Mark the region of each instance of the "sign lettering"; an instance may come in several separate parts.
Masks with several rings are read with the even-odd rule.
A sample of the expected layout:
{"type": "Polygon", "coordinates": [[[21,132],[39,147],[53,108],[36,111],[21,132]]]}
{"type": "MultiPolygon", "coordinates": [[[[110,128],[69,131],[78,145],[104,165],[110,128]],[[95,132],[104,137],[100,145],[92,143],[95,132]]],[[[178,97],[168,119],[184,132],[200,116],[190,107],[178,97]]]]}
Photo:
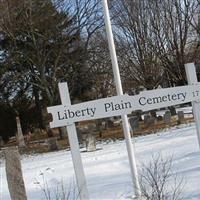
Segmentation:
{"type": "Polygon", "coordinates": [[[60,105],[47,108],[48,112],[52,114],[54,120],[50,124],[50,128],[65,126],[78,121],[89,120],[108,117],[121,115],[124,114],[128,114],[135,110],[139,110],[146,111],[163,107],[166,107],[198,100],[200,99],[200,84],[196,84],[198,85],[193,85],[177,87],[144,91],[138,95],[132,96],[127,95],[117,96],[86,102],[72,105],[60,105]]]}

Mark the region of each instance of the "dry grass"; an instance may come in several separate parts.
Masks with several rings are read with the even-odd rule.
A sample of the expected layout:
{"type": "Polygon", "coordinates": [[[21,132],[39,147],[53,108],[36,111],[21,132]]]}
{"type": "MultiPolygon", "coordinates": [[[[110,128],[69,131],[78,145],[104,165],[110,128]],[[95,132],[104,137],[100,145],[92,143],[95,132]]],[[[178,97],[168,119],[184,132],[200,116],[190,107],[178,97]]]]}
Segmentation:
{"type": "MultiPolygon", "coordinates": [[[[47,138],[48,140],[48,134],[44,131],[40,131],[42,132],[37,132],[36,134],[32,134],[31,138],[26,147],[21,149],[20,152],[23,153],[29,154],[34,153],[42,153],[47,152],[49,151],[48,146],[46,143],[47,138]]],[[[139,130],[135,131],[132,133],[134,136],[145,135],[158,132],[170,127],[167,125],[162,121],[157,121],[154,125],[147,127],[145,126],[143,121],[139,122],[140,126],[139,130]]],[[[110,139],[108,138],[115,139],[119,139],[124,138],[124,136],[121,123],[111,128],[108,128],[100,133],[96,132],[96,136],[97,140],[106,139],[110,139]]],[[[59,149],[64,149],[69,148],[69,144],[68,139],[59,140],[59,134],[57,129],[54,129],[54,136],[58,138],[58,141],[59,149]]],[[[12,138],[5,146],[4,144],[4,148],[10,146],[17,146],[16,138],[12,138]]],[[[177,121],[177,117],[175,116],[176,117],[172,117],[171,127],[178,125],[177,121]]],[[[194,121],[194,119],[192,118],[187,118],[185,123],[190,123],[194,121]]],[[[85,122],[80,125],[86,126],[88,124],[85,122]]]]}

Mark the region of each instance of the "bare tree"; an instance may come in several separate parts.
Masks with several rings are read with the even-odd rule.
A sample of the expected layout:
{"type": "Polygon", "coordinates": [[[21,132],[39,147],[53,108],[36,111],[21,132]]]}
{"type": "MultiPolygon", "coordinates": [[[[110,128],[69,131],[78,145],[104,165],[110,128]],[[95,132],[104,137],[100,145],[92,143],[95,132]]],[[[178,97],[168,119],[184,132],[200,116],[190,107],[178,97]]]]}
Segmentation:
{"type": "Polygon", "coordinates": [[[159,155],[158,156],[152,157],[151,161],[147,164],[143,166],[140,175],[140,182],[142,194],[143,198],[147,200],[180,200],[182,199],[182,195],[181,195],[183,190],[184,184],[183,178],[176,175],[173,175],[172,170],[172,161],[173,161],[172,157],[168,157],[167,159],[162,158],[162,157],[163,156],[159,155]]]}
{"type": "Polygon", "coordinates": [[[77,191],[76,185],[75,185],[74,181],[71,181],[68,188],[66,187],[67,183],[62,180],[57,182],[56,187],[52,189],[49,185],[43,174],[42,179],[43,177],[43,182],[41,185],[38,181],[36,182],[40,184],[39,185],[42,191],[43,191],[44,197],[45,200],[77,200],[79,199],[80,191],[77,191]]]}
{"type": "Polygon", "coordinates": [[[94,81],[93,82],[93,86],[90,94],[94,99],[103,98],[114,95],[116,94],[115,90],[113,77],[112,68],[110,57],[107,40],[104,30],[104,29],[95,33],[90,43],[90,58],[88,62],[89,66],[91,67],[91,71],[93,74],[94,81]]]}
{"type": "Polygon", "coordinates": [[[190,46],[194,41],[194,39],[191,34],[192,34],[191,26],[188,20],[194,15],[193,10],[195,6],[195,1],[191,1],[187,0],[183,1],[179,0],[171,0],[169,1],[155,1],[151,4],[152,8],[155,12],[150,15],[151,21],[153,25],[154,29],[153,30],[156,36],[156,42],[155,50],[157,47],[160,51],[157,51],[159,59],[160,59],[165,69],[165,73],[166,77],[168,77],[170,85],[181,85],[185,84],[186,80],[184,65],[187,62],[191,60],[190,50],[190,46]]]}
{"type": "Polygon", "coordinates": [[[140,1],[127,1],[120,0],[113,2],[113,11],[115,18],[113,17],[114,24],[115,28],[115,35],[117,35],[116,40],[118,45],[119,57],[119,61],[123,69],[125,78],[133,79],[138,86],[143,86],[148,89],[152,89],[160,84],[162,80],[163,70],[159,60],[157,56],[153,45],[155,37],[152,31],[152,27],[151,22],[149,16],[149,12],[151,12],[148,7],[148,2],[144,0],[140,1]]]}
{"type": "Polygon", "coordinates": [[[139,0],[129,1],[118,0],[110,2],[113,3],[113,20],[115,28],[115,35],[117,35],[116,40],[118,44],[121,66],[124,66],[125,77],[131,77],[135,82],[137,84],[145,86],[147,89],[151,89],[156,86],[167,82],[166,86],[181,85],[185,84],[186,80],[184,66],[186,62],[194,61],[197,56],[197,51],[194,51],[194,45],[198,38],[194,32],[194,27],[189,23],[192,19],[196,18],[198,5],[197,1],[193,1],[187,0],[183,1],[179,0],[163,0],[165,1],[156,0],[144,1],[146,0],[138,1],[139,0]]]}
{"type": "Polygon", "coordinates": [[[75,5],[71,7],[70,11],[76,19],[76,23],[79,28],[82,37],[81,44],[84,48],[87,53],[85,58],[88,71],[87,72],[88,76],[86,77],[87,79],[91,78],[91,83],[92,87],[90,91],[87,92],[87,96],[93,99],[105,97],[109,96],[114,94],[113,81],[112,69],[108,47],[107,39],[105,34],[103,13],[102,2],[101,0],[66,0],[67,3],[75,5]]]}

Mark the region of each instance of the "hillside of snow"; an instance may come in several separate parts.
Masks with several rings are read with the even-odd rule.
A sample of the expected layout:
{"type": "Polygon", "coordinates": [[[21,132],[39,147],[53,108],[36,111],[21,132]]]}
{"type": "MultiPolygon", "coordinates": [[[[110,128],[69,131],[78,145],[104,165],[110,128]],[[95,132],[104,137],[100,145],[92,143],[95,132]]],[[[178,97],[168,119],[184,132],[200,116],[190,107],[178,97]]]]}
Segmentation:
{"type": "MultiPolygon", "coordinates": [[[[184,180],[185,184],[182,194],[184,200],[200,200],[200,152],[197,140],[196,129],[194,124],[187,124],[158,133],[150,135],[134,138],[133,141],[135,147],[138,170],[140,170],[141,163],[148,163],[152,156],[160,154],[165,158],[173,156],[173,166],[172,170],[174,174],[180,175],[184,180]]],[[[133,195],[133,192],[127,154],[125,142],[124,140],[120,140],[113,142],[115,141],[98,142],[97,146],[98,150],[94,152],[84,152],[84,149],[81,149],[82,153],[81,154],[89,191],[90,199],[98,200],[125,199],[133,195]]],[[[28,200],[45,200],[44,192],[42,190],[44,187],[49,188],[51,192],[56,190],[56,189],[62,181],[67,188],[71,188],[73,190],[75,182],[75,178],[70,151],[64,150],[63,151],[41,154],[30,156],[22,155],[22,163],[24,179],[28,196],[28,200]],[[48,185],[44,186],[46,182],[48,185]]],[[[10,200],[5,171],[5,161],[0,159],[0,194],[0,200],[10,200]]]]}

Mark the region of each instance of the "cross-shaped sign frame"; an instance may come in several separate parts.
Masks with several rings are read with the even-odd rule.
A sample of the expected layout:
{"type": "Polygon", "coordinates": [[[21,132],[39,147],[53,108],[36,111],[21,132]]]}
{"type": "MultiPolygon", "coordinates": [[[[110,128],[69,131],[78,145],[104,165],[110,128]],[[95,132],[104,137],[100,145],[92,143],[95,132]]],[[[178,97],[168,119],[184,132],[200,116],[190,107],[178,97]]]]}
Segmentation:
{"type": "Polygon", "coordinates": [[[196,73],[195,66],[193,63],[185,64],[186,73],[189,85],[177,87],[147,91],[142,92],[138,95],[134,96],[123,95],[106,98],[73,105],[71,105],[69,93],[67,83],[59,83],[59,91],[61,99],[62,105],[49,107],[47,108],[48,112],[52,114],[54,120],[50,124],[51,128],[66,126],[71,149],[72,156],[76,177],[79,190],[80,194],[80,199],[89,199],[89,196],[86,184],[86,181],[81,158],[75,124],[73,123],[82,120],[89,120],[108,117],[130,113],[134,110],[138,110],[140,109],[144,111],[161,108],[184,103],[192,102],[194,116],[196,123],[198,142],[200,148],[200,101],[199,103],[200,95],[200,83],[198,83],[196,73]],[[71,117],[69,116],[71,112],[71,117]]]}

